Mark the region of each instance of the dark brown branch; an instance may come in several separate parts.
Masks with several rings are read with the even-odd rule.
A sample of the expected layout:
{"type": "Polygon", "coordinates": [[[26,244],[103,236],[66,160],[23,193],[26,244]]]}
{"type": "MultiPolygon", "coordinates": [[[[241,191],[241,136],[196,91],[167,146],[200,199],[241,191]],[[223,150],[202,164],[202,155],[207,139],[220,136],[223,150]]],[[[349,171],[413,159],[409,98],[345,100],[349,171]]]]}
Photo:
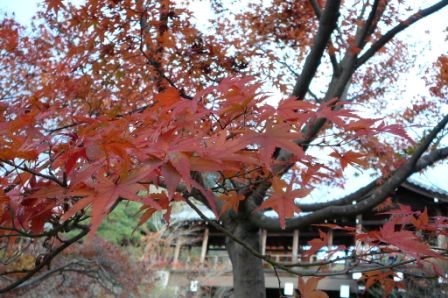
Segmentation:
{"type": "Polygon", "coordinates": [[[379,9],[379,4],[380,0],[375,0],[373,4],[369,15],[364,25],[359,37],[358,45],[357,46],[362,49],[367,41],[367,37],[371,35],[374,31],[375,30],[378,23],[380,17],[384,10],[385,9],[379,9]]]}
{"type": "Polygon", "coordinates": [[[387,43],[399,33],[407,28],[421,19],[434,13],[440,10],[448,5],[448,0],[443,0],[431,6],[416,13],[404,21],[403,21],[385,34],[368,49],[362,56],[358,58],[357,63],[358,67],[363,64],[367,61],[387,43]]]}
{"type": "MultiPolygon", "coordinates": [[[[340,64],[342,72],[337,76],[333,76],[325,96],[322,101],[324,102],[336,98],[341,98],[347,90],[349,83],[354,72],[359,65],[355,64],[359,61],[349,48],[340,64]]],[[[303,129],[302,134],[305,138],[295,141],[305,151],[324,126],[327,121],[323,118],[319,118],[309,124],[303,129]]],[[[254,189],[253,193],[246,194],[247,199],[245,203],[248,204],[260,203],[264,199],[265,193],[270,187],[270,181],[261,181],[254,189]]],[[[292,154],[284,150],[279,150],[278,154],[275,155],[277,161],[283,162],[283,164],[272,169],[272,172],[278,175],[284,174],[293,164],[287,162],[292,156],[292,154]]],[[[426,9],[424,13],[429,14],[428,10],[432,11],[437,9],[441,9],[440,5],[446,6],[448,0],[444,0],[430,9],[426,9]]],[[[422,18],[421,17],[413,21],[415,22],[422,18]]],[[[301,82],[297,81],[296,87],[301,82]]],[[[252,208],[246,208],[250,210],[252,208]]]]}
{"type": "Polygon", "coordinates": [[[316,1],[318,0],[311,0],[309,1],[314,11],[314,12],[319,19],[321,16],[321,7],[320,7],[318,2],[316,1]]]}
{"type": "MultiPolygon", "coordinates": [[[[144,18],[144,14],[142,14],[140,20],[140,43],[139,50],[147,61],[147,64],[153,67],[159,77],[156,83],[156,87],[158,92],[162,92],[165,88],[161,84],[164,79],[171,87],[172,87],[179,91],[180,96],[191,101],[193,97],[185,93],[184,89],[178,88],[176,84],[166,75],[162,69],[162,64],[158,61],[147,54],[144,48],[144,40],[145,32],[148,28],[148,24],[146,19],[144,18]]],[[[161,4],[159,20],[159,24],[158,37],[161,38],[165,33],[168,29],[168,25],[169,7],[165,7],[165,4],[161,4]]],[[[164,48],[160,43],[155,53],[159,56],[163,55],[164,48]]]]}
{"type": "Polygon", "coordinates": [[[292,95],[300,99],[304,98],[308,90],[310,84],[314,76],[321,61],[321,59],[329,41],[332,33],[336,26],[339,14],[340,0],[336,0],[332,1],[327,1],[323,12],[319,20],[319,26],[318,31],[315,37],[311,51],[307,57],[302,71],[300,77],[298,78],[294,87],[292,95]]]}
{"type": "MultiPolygon", "coordinates": [[[[380,264],[367,268],[358,269],[356,268],[359,264],[359,260],[361,257],[375,255],[383,255],[399,252],[395,250],[390,250],[386,252],[371,252],[362,254],[337,258],[330,260],[315,262],[301,262],[289,263],[277,262],[271,259],[271,257],[267,255],[263,255],[249,246],[242,240],[234,236],[231,232],[227,230],[215,221],[210,219],[204,215],[198,207],[188,198],[188,194],[185,194],[184,198],[189,206],[201,217],[201,219],[211,224],[213,227],[222,232],[228,237],[249,251],[254,256],[263,260],[271,265],[275,268],[278,268],[292,274],[303,276],[332,276],[343,275],[358,272],[367,272],[387,269],[391,270],[400,267],[416,262],[416,259],[407,260],[390,265],[380,264]],[[307,268],[312,267],[329,265],[342,260],[346,261],[351,259],[357,261],[353,264],[342,270],[326,272],[319,272],[319,270],[290,269],[296,267],[307,268]]],[[[421,259],[434,258],[431,256],[423,256],[421,259]]]]}
{"type": "MultiPolygon", "coordinates": [[[[335,54],[328,51],[329,58],[333,68],[334,73],[337,75],[338,75],[340,70],[339,67],[337,59],[335,54]]],[[[322,13],[319,5],[316,0],[310,0],[312,6],[316,16],[318,17],[316,18],[320,18],[322,13]]],[[[329,46],[333,48],[331,40],[329,40],[329,46]]]]}
{"type": "Polygon", "coordinates": [[[78,266],[83,268],[83,264],[80,264],[80,262],[70,262],[54,269],[47,271],[40,275],[23,283],[19,286],[16,288],[22,288],[29,287],[36,284],[40,283],[57,273],[60,274],[66,272],[75,272],[80,274],[84,274],[90,277],[93,277],[88,274],[88,270],[86,269],[81,269],[71,268],[74,267],[78,266]]]}
{"type": "Polygon", "coordinates": [[[45,179],[52,181],[65,188],[66,186],[64,182],[57,179],[56,177],[37,172],[25,166],[16,165],[15,163],[8,160],[0,159],[0,162],[7,164],[10,166],[20,170],[45,179]]]}
{"type": "Polygon", "coordinates": [[[28,280],[32,277],[38,272],[46,266],[48,266],[54,258],[58,255],[68,247],[87,235],[90,230],[88,226],[78,224],[73,227],[81,230],[80,233],[66,241],[61,245],[55,249],[48,255],[47,254],[42,262],[36,264],[34,268],[32,269],[25,275],[18,280],[5,287],[0,289],[0,294],[7,292],[17,287],[28,280]]]}
{"type": "MultiPolygon", "coordinates": [[[[311,212],[319,210],[327,207],[341,205],[349,204],[354,201],[358,202],[362,200],[369,194],[377,187],[381,184],[382,178],[378,178],[365,186],[350,194],[344,197],[339,199],[326,202],[311,204],[296,204],[302,211],[307,212],[311,212]]],[[[419,172],[427,167],[432,165],[436,162],[447,157],[448,157],[448,147],[444,147],[427,154],[421,158],[417,163],[415,167],[415,172],[419,172]]]]}
{"type": "Polygon", "coordinates": [[[349,204],[355,201],[359,201],[365,198],[365,196],[369,194],[372,190],[379,186],[380,179],[376,179],[365,186],[350,194],[344,197],[339,199],[326,202],[310,204],[295,204],[304,212],[312,212],[320,210],[328,207],[349,204]]]}
{"type": "MultiPolygon", "coordinates": [[[[286,229],[296,229],[310,224],[322,222],[325,219],[333,219],[345,216],[357,215],[370,210],[385,200],[392,191],[407,179],[410,175],[416,171],[418,162],[422,155],[427,149],[438,134],[448,122],[448,115],[446,115],[423,140],[417,148],[412,156],[380,186],[375,189],[369,197],[354,205],[329,206],[307,215],[286,220],[286,229]]],[[[252,213],[250,219],[252,223],[261,228],[269,230],[281,230],[278,219],[269,218],[260,213],[252,213]]],[[[432,160],[428,157],[427,161],[432,160]]]]}

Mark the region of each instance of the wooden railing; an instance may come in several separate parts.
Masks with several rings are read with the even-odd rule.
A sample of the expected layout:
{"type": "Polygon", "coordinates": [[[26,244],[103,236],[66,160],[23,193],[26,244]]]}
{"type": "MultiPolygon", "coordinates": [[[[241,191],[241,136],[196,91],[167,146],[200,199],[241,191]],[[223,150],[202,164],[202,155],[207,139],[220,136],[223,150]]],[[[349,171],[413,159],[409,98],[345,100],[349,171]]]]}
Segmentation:
{"type": "MultiPolygon", "coordinates": [[[[202,263],[198,256],[185,256],[179,259],[178,263],[173,267],[175,268],[185,270],[217,270],[222,271],[231,270],[231,264],[229,256],[225,254],[221,255],[207,255],[202,263]]],[[[272,254],[268,255],[276,262],[287,263],[294,263],[298,262],[307,263],[320,262],[316,255],[312,255],[305,260],[299,257],[294,258],[289,254],[272,254]]],[[[342,261],[337,262],[333,263],[323,266],[314,266],[307,269],[312,269],[341,270],[348,266],[348,262],[342,261]]],[[[268,263],[264,263],[266,269],[270,269],[271,267],[268,263]]]]}
{"type": "MultiPolygon", "coordinates": [[[[169,267],[176,270],[196,271],[205,270],[224,271],[228,271],[232,269],[230,259],[228,255],[223,253],[224,254],[212,255],[206,255],[202,263],[200,256],[182,255],[176,263],[171,259],[167,259],[162,262],[153,262],[153,264],[161,264],[155,267],[169,267]]],[[[319,259],[317,255],[313,255],[303,258],[300,256],[292,256],[291,254],[267,253],[267,255],[276,262],[283,263],[314,263],[324,261],[319,259]]],[[[317,270],[336,271],[343,270],[352,265],[350,259],[333,262],[322,266],[316,266],[306,267],[310,270],[317,270]]],[[[385,257],[377,257],[379,258],[372,257],[372,260],[367,257],[365,261],[357,265],[366,266],[370,263],[369,261],[375,261],[380,263],[389,264],[392,262],[401,260],[398,255],[396,260],[385,259],[385,257]]],[[[271,265],[265,262],[264,265],[265,269],[272,269],[271,265]]]]}

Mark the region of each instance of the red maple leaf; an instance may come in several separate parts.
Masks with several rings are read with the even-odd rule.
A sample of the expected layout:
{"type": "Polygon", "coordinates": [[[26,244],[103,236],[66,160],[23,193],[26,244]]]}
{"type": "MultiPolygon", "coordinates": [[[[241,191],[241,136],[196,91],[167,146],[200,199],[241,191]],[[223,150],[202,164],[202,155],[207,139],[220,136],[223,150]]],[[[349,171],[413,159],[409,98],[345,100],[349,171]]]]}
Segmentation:
{"type": "Polygon", "coordinates": [[[424,256],[440,257],[440,255],[435,252],[426,244],[421,241],[413,232],[402,229],[395,232],[395,221],[388,221],[380,230],[380,240],[386,243],[393,245],[397,247],[404,252],[418,259],[424,256]]]}
{"type": "Polygon", "coordinates": [[[340,152],[334,151],[329,155],[340,160],[341,166],[342,170],[343,170],[349,165],[359,165],[363,167],[364,168],[368,166],[368,162],[365,159],[366,156],[363,154],[354,152],[350,150],[350,151],[347,152],[343,154],[338,153],[340,152]]]}
{"type": "Polygon", "coordinates": [[[311,277],[307,278],[299,277],[298,280],[298,288],[301,295],[301,297],[308,298],[328,298],[329,296],[324,292],[317,289],[317,288],[319,281],[323,278],[319,277],[311,277]]]}
{"type": "Polygon", "coordinates": [[[79,211],[91,205],[91,228],[89,234],[89,239],[92,239],[95,233],[102,221],[107,215],[111,209],[116,203],[119,198],[124,198],[128,200],[139,202],[149,205],[156,209],[160,209],[160,207],[152,198],[148,197],[139,196],[138,193],[146,190],[144,186],[138,183],[137,183],[140,177],[132,175],[127,176],[117,181],[112,181],[110,178],[100,174],[95,179],[90,181],[89,185],[93,191],[92,194],[80,200],[70,209],[63,215],[62,219],[68,219],[79,211]]]}
{"type": "Polygon", "coordinates": [[[235,191],[232,191],[227,194],[222,194],[219,198],[225,202],[220,213],[220,215],[224,214],[227,210],[232,209],[235,213],[236,211],[237,213],[240,202],[245,199],[244,195],[236,193],[235,191]]]}
{"type": "Polygon", "coordinates": [[[271,208],[276,211],[279,216],[280,224],[283,229],[285,228],[285,218],[292,217],[294,216],[294,213],[299,213],[300,209],[296,206],[294,200],[298,198],[304,197],[310,193],[312,189],[292,189],[292,183],[288,185],[282,180],[277,177],[273,177],[272,187],[273,191],[269,198],[262,203],[257,209],[264,209],[271,208]]]}
{"type": "Polygon", "coordinates": [[[267,121],[265,131],[261,133],[257,133],[253,132],[246,133],[243,139],[248,141],[259,145],[260,158],[266,165],[270,165],[272,162],[272,155],[276,148],[281,148],[294,154],[297,158],[302,159],[307,159],[302,148],[293,141],[297,139],[302,135],[298,132],[292,132],[290,126],[286,124],[277,124],[272,121],[267,121]]]}
{"type": "Polygon", "coordinates": [[[314,254],[318,251],[323,247],[328,245],[329,238],[329,234],[326,233],[320,230],[319,231],[319,238],[311,239],[313,240],[308,241],[308,245],[309,245],[312,247],[304,253],[304,256],[310,256],[314,254]]]}
{"type": "Polygon", "coordinates": [[[373,271],[363,273],[363,280],[365,280],[365,292],[376,283],[380,284],[384,291],[384,297],[387,297],[394,288],[404,288],[404,284],[403,281],[397,282],[394,280],[394,276],[397,274],[390,270],[386,271],[375,270],[373,271]]]}

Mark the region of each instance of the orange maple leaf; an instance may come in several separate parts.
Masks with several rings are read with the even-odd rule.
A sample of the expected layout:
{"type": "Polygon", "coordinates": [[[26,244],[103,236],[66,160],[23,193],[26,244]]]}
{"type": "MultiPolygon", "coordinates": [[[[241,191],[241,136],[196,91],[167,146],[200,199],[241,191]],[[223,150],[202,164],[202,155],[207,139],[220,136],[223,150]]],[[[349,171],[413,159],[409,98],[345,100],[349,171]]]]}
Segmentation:
{"type": "Polygon", "coordinates": [[[328,245],[329,238],[329,234],[326,233],[320,230],[319,231],[319,238],[311,239],[313,240],[308,241],[308,245],[312,246],[311,247],[309,250],[305,251],[304,256],[310,256],[314,254],[318,251],[323,247],[327,245],[328,245]]]}
{"type": "Polygon", "coordinates": [[[138,183],[137,184],[138,178],[132,175],[127,176],[117,182],[112,181],[110,178],[102,175],[98,175],[95,180],[90,181],[89,185],[93,191],[90,195],[80,200],[61,217],[65,220],[76,214],[79,211],[91,205],[91,226],[88,238],[91,240],[102,221],[116,203],[119,198],[124,198],[128,200],[139,202],[149,205],[156,209],[161,210],[160,205],[155,202],[152,198],[139,196],[138,193],[146,190],[144,186],[138,183]]]}
{"type": "Polygon", "coordinates": [[[271,208],[276,211],[279,216],[280,224],[283,230],[286,227],[285,218],[289,218],[294,216],[294,213],[299,213],[300,209],[296,206],[294,200],[298,198],[304,197],[310,193],[312,189],[304,189],[306,188],[292,190],[292,186],[293,182],[288,185],[282,180],[278,177],[273,177],[272,187],[273,191],[269,198],[262,203],[257,209],[264,209],[271,208]]]}
{"type": "Polygon", "coordinates": [[[395,221],[389,221],[381,227],[380,232],[380,240],[386,243],[393,245],[397,247],[404,252],[409,254],[414,257],[418,259],[424,256],[441,257],[426,244],[421,241],[413,232],[404,230],[395,231],[395,221]]]}
{"type": "Polygon", "coordinates": [[[319,281],[323,278],[317,277],[310,277],[306,279],[302,277],[298,277],[298,288],[302,298],[328,298],[329,296],[324,292],[317,289],[317,288],[319,281]]]}
{"type": "Polygon", "coordinates": [[[224,205],[220,213],[220,216],[226,212],[227,210],[232,209],[235,213],[236,211],[237,213],[240,202],[245,199],[244,195],[236,193],[235,191],[232,191],[227,194],[224,194],[219,197],[221,200],[225,201],[224,205]]]}
{"type": "Polygon", "coordinates": [[[369,165],[368,164],[367,160],[365,160],[365,155],[363,154],[354,152],[350,150],[350,151],[347,152],[343,154],[338,153],[340,152],[334,151],[329,155],[333,157],[339,159],[343,171],[348,165],[359,165],[365,168],[369,165]]]}

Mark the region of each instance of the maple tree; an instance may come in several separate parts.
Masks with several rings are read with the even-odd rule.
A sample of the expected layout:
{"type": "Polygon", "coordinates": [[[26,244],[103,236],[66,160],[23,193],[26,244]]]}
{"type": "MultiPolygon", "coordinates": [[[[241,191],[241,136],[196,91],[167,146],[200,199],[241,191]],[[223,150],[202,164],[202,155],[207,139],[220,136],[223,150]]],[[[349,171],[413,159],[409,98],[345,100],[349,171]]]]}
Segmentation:
{"type": "MultiPolygon", "coordinates": [[[[68,1],[46,0],[36,22],[27,30],[10,18],[2,18],[0,29],[0,166],[0,237],[7,255],[25,239],[43,239],[46,249],[32,267],[17,273],[11,264],[2,264],[2,271],[13,278],[0,292],[12,290],[48,266],[57,255],[86,235],[91,242],[100,223],[117,204],[127,200],[142,203],[140,224],[160,210],[168,222],[173,201],[184,201],[198,211],[192,197],[208,206],[223,223],[212,223],[227,234],[227,247],[233,267],[235,297],[263,297],[265,293],[262,261],[303,276],[301,263],[293,270],[260,254],[259,230],[295,229],[329,219],[359,214],[372,209],[386,201],[390,193],[412,174],[448,156],[448,149],[437,140],[448,119],[437,114],[447,97],[447,59],[445,55],[434,61],[437,70],[426,77],[433,98],[416,100],[413,107],[389,119],[366,118],[355,110],[357,104],[381,109],[386,104],[384,82],[393,83],[406,64],[406,44],[397,38],[397,34],[448,5],[448,0],[438,1],[417,11],[398,0],[348,1],[272,1],[268,3],[249,2],[234,12],[228,8],[234,1],[211,1],[214,14],[208,30],[200,30],[192,20],[194,15],[183,1],[88,0],[77,6],[68,1]],[[321,182],[337,182],[349,166],[380,169],[381,177],[348,196],[330,202],[296,203],[321,182]],[[440,120],[427,122],[432,128],[416,139],[409,136],[404,126],[415,123],[424,112],[440,120]],[[333,148],[319,156],[309,153],[312,145],[333,148]],[[278,104],[269,104],[273,95],[265,89],[276,90],[284,97],[278,104]],[[268,218],[262,211],[270,207],[278,213],[279,219],[268,218]],[[150,186],[162,187],[167,191],[160,193],[147,192],[150,186]],[[66,231],[78,231],[75,236],[65,237],[66,231]],[[89,216],[91,220],[89,226],[83,221],[89,216]]],[[[431,259],[443,258],[445,251],[434,251],[417,235],[446,233],[447,217],[429,218],[425,212],[403,208],[391,213],[393,220],[378,230],[356,236],[372,247],[385,242],[411,258],[408,262],[423,266],[431,259]]],[[[375,268],[365,275],[368,285],[380,280],[390,291],[393,272],[375,268]]],[[[315,290],[318,278],[300,281],[300,290],[323,298],[325,293],[315,290]]],[[[323,232],[311,250],[317,250],[328,243],[323,232]]],[[[350,231],[349,227],[330,226],[350,231]]]]}

